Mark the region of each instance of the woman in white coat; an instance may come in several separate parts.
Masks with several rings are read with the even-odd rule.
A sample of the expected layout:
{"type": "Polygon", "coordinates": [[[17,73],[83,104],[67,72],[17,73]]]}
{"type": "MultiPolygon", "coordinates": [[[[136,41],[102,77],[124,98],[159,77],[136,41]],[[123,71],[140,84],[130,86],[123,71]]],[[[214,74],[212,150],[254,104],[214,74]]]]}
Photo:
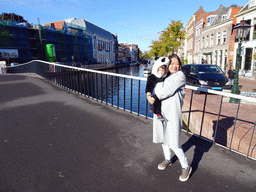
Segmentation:
{"type": "Polygon", "coordinates": [[[169,76],[165,79],[161,86],[158,86],[155,90],[155,96],[152,97],[150,96],[147,97],[148,101],[152,104],[158,99],[162,102],[161,111],[163,116],[165,120],[163,122],[157,119],[156,115],[154,113],[153,120],[153,142],[162,144],[165,160],[157,166],[159,170],[164,170],[167,166],[171,165],[171,150],[175,153],[179,160],[181,164],[182,169],[182,173],[179,178],[180,181],[187,181],[192,170],[191,166],[188,165],[187,159],[180,145],[180,136],[182,125],[182,111],[183,99],[185,95],[185,88],[186,78],[181,69],[181,62],[178,56],[173,54],[168,57],[170,60],[168,67],[169,76]]]}

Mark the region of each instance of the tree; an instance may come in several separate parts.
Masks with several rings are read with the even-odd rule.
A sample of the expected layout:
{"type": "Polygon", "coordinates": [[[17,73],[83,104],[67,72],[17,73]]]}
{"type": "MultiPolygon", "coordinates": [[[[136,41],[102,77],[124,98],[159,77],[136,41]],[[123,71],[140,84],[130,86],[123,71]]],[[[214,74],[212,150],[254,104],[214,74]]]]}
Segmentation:
{"type": "Polygon", "coordinates": [[[141,50],[139,48],[139,58],[140,60],[143,56],[143,54],[141,50]]]}
{"type": "Polygon", "coordinates": [[[185,39],[185,33],[183,29],[183,22],[182,24],[180,20],[178,21],[172,21],[167,28],[163,31],[160,32],[162,32],[159,38],[159,41],[153,41],[151,46],[150,54],[154,55],[155,56],[165,56],[171,52],[179,47],[180,47],[182,38],[183,39],[185,39]]]}
{"type": "Polygon", "coordinates": [[[151,46],[149,47],[153,48],[149,51],[149,56],[154,57],[156,57],[160,55],[161,49],[162,48],[161,41],[153,41],[151,46]]]}
{"type": "Polygon", "coordinates": [[[150,57],[147,51],[144,51],[143,56],[145,58],[150,58],[150,57]]]}

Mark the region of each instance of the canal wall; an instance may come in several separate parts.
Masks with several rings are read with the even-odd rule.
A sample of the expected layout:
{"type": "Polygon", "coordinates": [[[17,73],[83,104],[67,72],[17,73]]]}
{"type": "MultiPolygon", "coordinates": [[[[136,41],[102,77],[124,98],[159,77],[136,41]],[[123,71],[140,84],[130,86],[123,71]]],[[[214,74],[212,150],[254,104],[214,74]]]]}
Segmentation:
{"type": "MultiPolygon", "coordinates": [[[[235,124],[236,111],[237,105],[226,103],[222,107],[220,116],[218,117],[219,109],[219,105],[214,102],[210,103],[211,98],[207,100],[207,104],[205,108],[205,113],[203,113],[203,103],[200,98],[200,103],[197,99],[193,99],[190,115],[189,127],[188,127],[191,132],[213,141],[216,134],[216,143],[218,143],[229,148],[230,147],[235,150],[244,154],[250,154],[248,155],[256,159],[256,152],[255,148],[256,144],[256,138],[254,133],[254,135],[250,149],[248,153],[248,148],[252,135],[252,131],[254,124],[245,117],[251,114],[251,117],[255,117],[256,111],[253,106],[248,106],[248,104],[241,104],[241,110],[235,124]],[[218,123],[218,118],[220,119],[218,123]],[[217,131],[215,130],[217,126],[217,131]]],[[[184,99],[183,110],[183,120],[186,125],[188,125],[190,102],[190,95],[187,93],[184,99]]]]}

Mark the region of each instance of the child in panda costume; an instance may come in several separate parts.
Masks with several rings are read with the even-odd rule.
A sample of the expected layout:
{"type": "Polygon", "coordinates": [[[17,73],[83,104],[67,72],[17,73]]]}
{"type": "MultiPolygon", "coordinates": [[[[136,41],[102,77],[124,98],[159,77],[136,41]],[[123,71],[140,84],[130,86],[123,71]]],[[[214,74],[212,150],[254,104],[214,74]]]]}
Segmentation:
{"type": "MultiPolygon", "coordinates": [[[[149,96],[153,96],[155,87],[157,86],[159,82],[163,82],[167,74],[166,72],[167,66],[168,65],[170,60],[166,57],[161,57],[159,58],[158,58],[153,66],[152,70],[152,74],[147,78],[146,90],[145,91],[148,97],[149,96]]],[[[152,112],[156,114],[158,119],[160,120],[164,120],[164,119],[161,114],[161,101],[157,100],[156,101],[153,105],[150,105],[150,108],[152,112]]]]}

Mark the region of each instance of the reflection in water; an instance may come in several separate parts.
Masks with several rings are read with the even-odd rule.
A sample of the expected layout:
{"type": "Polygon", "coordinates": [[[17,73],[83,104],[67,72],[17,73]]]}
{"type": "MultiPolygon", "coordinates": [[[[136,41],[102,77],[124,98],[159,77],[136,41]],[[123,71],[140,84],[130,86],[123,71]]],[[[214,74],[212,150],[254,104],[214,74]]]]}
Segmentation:
{"type": "MultiPolygon", "coordinates": [[[[147,104],[145,90],[146,85],[146,81],[140,80],[133,80],[129,78],[118,77],[109,75],[92,73],[83,71],[70,70],[68,71],[63,71],[58,74],[54,73],[54,78],[57,83],[62,84],[66,87],[79,92],[90,97],[100,100],[127,110],[146,115],[146,109],[147,111],[147,116],[151,117],[153,116],[146,107],[147,104]]],[[[145,65],[135,66],[125,67],[117,69],[106,70],[106,72],[109,72],[134,76],[138,77],[143,77],[143,69],[151,66],[145,65]]]]}
{"type": "MultiPolygon", "coordinates": [[[[107,102],[111,103],[113,99],[113,105],[116,105],[122,108],[125,106],[125,109],[130,110],[131,110],[136,113],[138,113],[138,105],[139,107],[139,113],[145,115],[146,115],[146,103],[147,105],[145,91],[146,81],[133,80],[129,79],[121,78],[114,77],[113,86],[113,98],[111,97],[112,89],[112,81],[111,76],[108,76],[107,80],[104,82],[103,80],[103,86],[107,87],[107,91],[108,95],[107,102]],[[138,91],[140,87],[140,92],[138,92],[138,91]]],[[[134,76],[141,77],[146,77],[143,73],[144,68],[150,67],[150,65],[141,65],[137,66],[132,66],[115,69],[105,70],[108,72],[134,76]]],[[[152,117],[153,114],[149,112],[149,110],[148,109],[147,116],[152,117]]],[[[106,98],[104,96],[103,101],[106,101],[106,98]]],[[[106,93],[105,90],[103,88],[103,92],[106,93]]]]}

